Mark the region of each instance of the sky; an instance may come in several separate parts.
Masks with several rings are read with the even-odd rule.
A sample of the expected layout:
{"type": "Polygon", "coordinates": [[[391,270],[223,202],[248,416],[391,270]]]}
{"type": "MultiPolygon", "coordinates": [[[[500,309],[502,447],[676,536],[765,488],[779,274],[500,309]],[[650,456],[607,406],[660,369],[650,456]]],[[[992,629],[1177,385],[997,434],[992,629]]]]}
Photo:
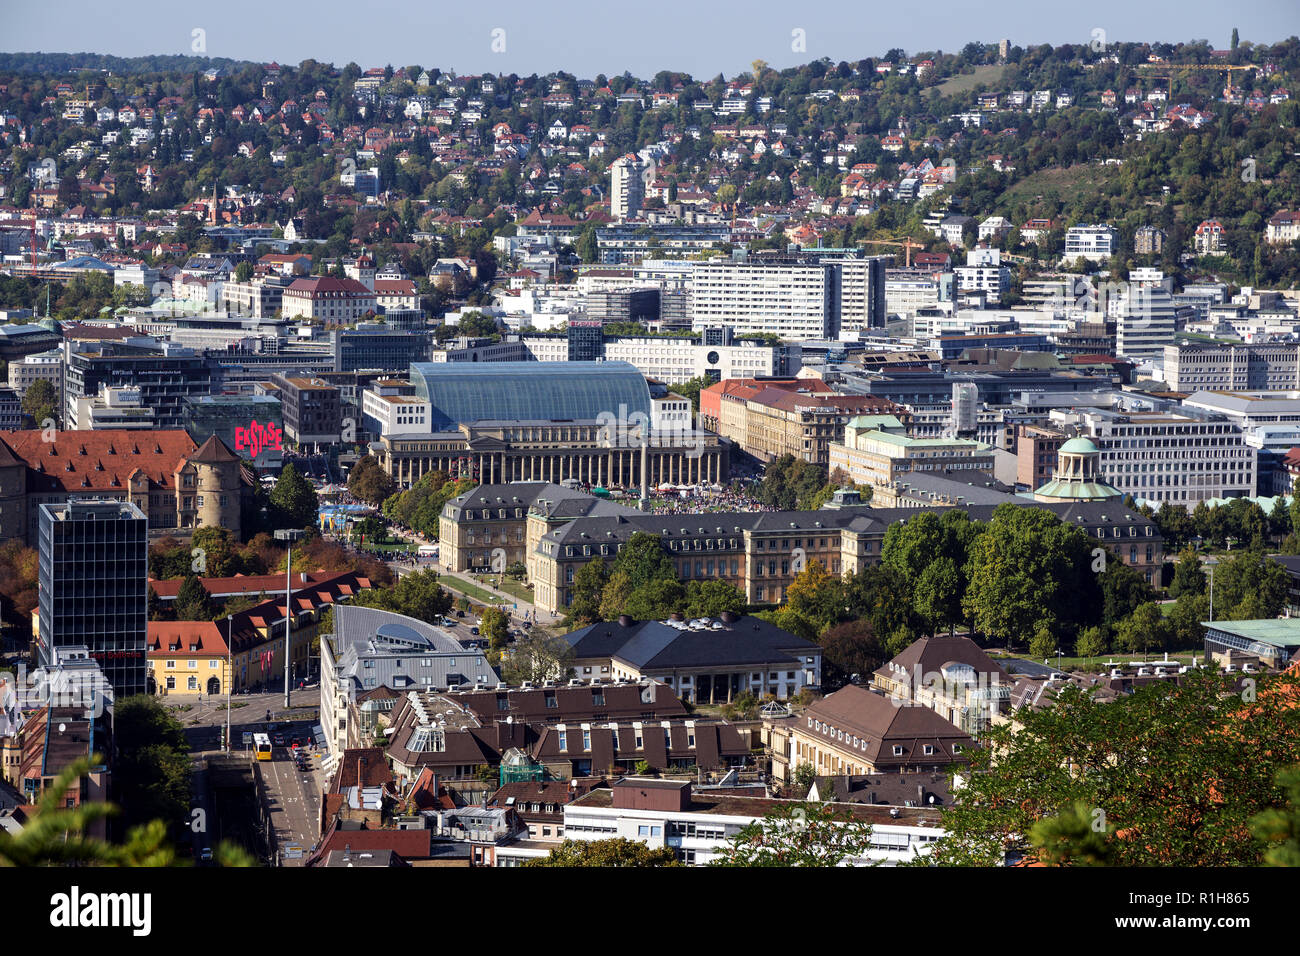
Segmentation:
{"type": "Polygon", "coordinates": [[[745,72],[756,58],[780,69],[828,56],[834,62],[880,56],[889,49],[956,52],[969,41],[995,42],[1005,37],[1015,45],[1140,41],[1171,42],[1206,39],[1216,48],[1227,48],[1234,25],[1243,41],[1271,43],[1300,33],[1300,3],[1295,0],[1135,0],[1094,0],[1087,4],[1043,0],[882,2],[875,0],[792,3],[787,0],[752,0],[742,3],[628,0],[500,0],[476,3],[409,0],[321,0],[308,4],[267,3],[262,0],[224,0],[219,4],[172,4],[114,10],[99,0],[60,0],[56,8],[40,3],[0,0],[0,52],[90,52],[125,56],[204,53],[214,57],[295,64],[309,58],[341,66],[353,61],[363,67],[421,65],[459,73],[530,74],[563,70],[583,78],[627,72],[646,79],[661,70],[684,71],[699,79],[745,72]]]}

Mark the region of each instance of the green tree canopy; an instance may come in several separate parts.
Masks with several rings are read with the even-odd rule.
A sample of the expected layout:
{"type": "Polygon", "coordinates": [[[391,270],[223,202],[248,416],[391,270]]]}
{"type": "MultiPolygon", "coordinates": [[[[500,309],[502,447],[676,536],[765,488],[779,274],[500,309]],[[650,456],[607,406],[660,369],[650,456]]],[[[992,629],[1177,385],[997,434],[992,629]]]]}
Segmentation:
{"type": "Polygon", "coordinates": [[[1027,645],[1044,616],[1071,631],[1078,625],[1091,623],[1101,598],[1097,576],[1091,572],[1094,543],[1080,530],[1064,523],[1048,510],[1007,504],[999,506],[974,544],[969,564],[969,580],[964,606],[978,630],[1016,644],[1027,645]]]}
{"type": "Polygon", "coordinates": [[[1259,865],[1264,848],[1251,838],[1250,822],[1259,812],[1285,807],[1285,794],[1275,779],[1277,772],[1300,761],[1300,711],[1294,704],[1300,679],[1288,673],[1261,678],[1252,701],[1235,692],[1232,676],[1197,668],[1178,682],[1157,682],[1111,700],[1098,699],[1093,692],[1068,684],[1058,692],[1053,707],[1020,711],[1017,729],[1008,724],[987,729],[982,746],[970,753],[970,765],[943,819],[945,834],[926,863],[942,865],[1000,865],[1006,855],[1034,857],[1039,852],[1031,836],[1038,821],[1063,815],[1080,802],[1105,838],[1104,857],[1122,866],[1208,866],[1259,865]]]}
{"type": "Polygon", "coordinates": [[[58,405],[58,395],[53,383],[46,379],[38,378],[24,392],[20,407],[22,412],[30,417],[35,428],[44,428],[44,421],[51,420],[57,424],[61,418],[58,405]]]}
{"type": "Polygon", "coordinates": [[[292,463],[286,463],[268,498],[273,511],[272,519],[278,527],[308,529],[315,528],[319,506],[317,493],[310,483],[300,474],[292,463]]]}
{"type": "Polygon", "coordinates": [[[351,469],[348,476],[348,489],[353,496],[372,505],[379,506],[393,494],[395,485],[392,478],[387,474],[374,456],[368,454],[361,457],[351,469]]]}
{"type": "Polygon", "coordinates": [[[551,850],[547,857],[528,860],[523,865],[527,867],[672,867],[681,866],[670,847],[652,849],[644,843],[624,838],[589,841],[567,840],[551,850]]]}
{"type": "Polygon", "coordinates": [[[734,867],[833,867],[856,861],[864,861],[871,844],[871,826],[853,816],[849,808],[828,803],[786,801],[761,818],[747,825],[731,838],[710,865],[734,867]]]}

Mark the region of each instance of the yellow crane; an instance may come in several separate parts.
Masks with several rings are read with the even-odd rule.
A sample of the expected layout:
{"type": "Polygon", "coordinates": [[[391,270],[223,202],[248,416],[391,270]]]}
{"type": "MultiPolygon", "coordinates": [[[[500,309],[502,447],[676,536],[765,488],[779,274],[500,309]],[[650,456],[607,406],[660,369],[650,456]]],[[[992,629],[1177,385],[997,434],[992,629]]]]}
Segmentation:
{"type": "MultiPolygon", "coordinates": [[[[1231,87],[1234,73],[1260,70],[1260,66],[1252,65],[1208,64],[1188,63],[1184,64],[1164,63],[1148,63],[1136,65],[1136,70],[1147,71],[1152,78],[1158,80],[1163,78],[1166,82],[1167,86],[1172,87],[1172,80],[1175,74],[1182,72],[1207,71],[1223,73],[1227,74],[1229,87],[1231,87]]],[[[1172,88],[1168,92],[1172,94],[1172,88]]]]}
{"type": "Polygon", "coordinates": [[[864,239],[856,241],[858,245],[880,245],[896,247],[905,249],[905,260],[907,269],[911,267],[911,249],[925,249],[925,244],[914,241],[911,237],[890,237],[886,239],[864,239]],[[904,241],[896,241],[900,238],[904,241]]]}

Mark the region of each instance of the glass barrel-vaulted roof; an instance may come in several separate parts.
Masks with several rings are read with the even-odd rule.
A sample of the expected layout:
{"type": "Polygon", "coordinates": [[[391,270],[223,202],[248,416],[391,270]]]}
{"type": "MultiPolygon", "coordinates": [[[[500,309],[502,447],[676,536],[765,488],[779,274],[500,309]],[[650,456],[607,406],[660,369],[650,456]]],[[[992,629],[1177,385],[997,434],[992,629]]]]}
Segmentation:
{"type": "Polygon", "coordinates": [[[450,429],[464,423],[482,421],[595,420],[604,413],[624,419],[638,412],[648,424],[650,412],[650,393],[643,375],[630,362],[593,362],[411,363],[410,377],[418,397],[431,403],[431,430],[450,429]]]}

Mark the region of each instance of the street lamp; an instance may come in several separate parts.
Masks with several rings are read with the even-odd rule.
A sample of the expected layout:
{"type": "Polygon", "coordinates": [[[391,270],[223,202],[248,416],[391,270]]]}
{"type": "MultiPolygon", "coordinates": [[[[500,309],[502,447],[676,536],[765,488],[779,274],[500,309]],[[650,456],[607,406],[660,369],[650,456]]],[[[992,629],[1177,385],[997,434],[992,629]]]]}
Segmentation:
{"type": "Polygon", "coordinates": [[[225,743],[225,751],[228,755],[231,750],[231,699],[233,676],[233,653],[231,631],[233,615],[227,614],[227,632],[228,666],[225,681],[227,688],[227,703],[225,743]]]}
{"type": "Polygon", "coordinates": [[[1204,557],[1203,562],[1208,569],[1209,585],[1209,622],[1213,622],[1214,607],[1213,602],[1214,578],[1214,569],[1218,562],[1218,559],[1211,555],[1204,557]]]}
{"type": "Polygon", "coordinates": [[[291,684],[290,667],[291,653],[292,591],[292,543],[304,537],[303,529],[279,529],[274,532],[274,538],[287,542],[286,589],[285,649],[284,658],[284,705],[286,710],[291,708],[290,696],[291,684]]]}

